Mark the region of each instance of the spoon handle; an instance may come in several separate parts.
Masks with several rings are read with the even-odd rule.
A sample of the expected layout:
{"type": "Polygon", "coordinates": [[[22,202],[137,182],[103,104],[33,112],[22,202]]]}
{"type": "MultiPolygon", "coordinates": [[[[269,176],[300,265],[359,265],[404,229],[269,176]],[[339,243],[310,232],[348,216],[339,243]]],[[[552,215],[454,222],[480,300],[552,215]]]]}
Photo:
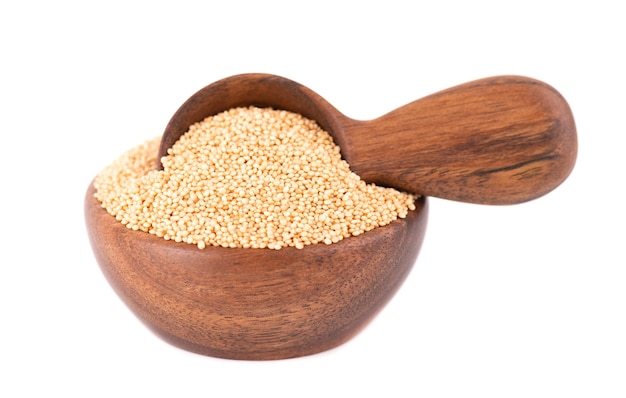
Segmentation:
{"type": "Polygon", "coordinates": [[[500,76],[470,82],[430,95],[399,108],[377,119],[369,121],[358,121],[346,118],[340,140],[343,154],[353,170],[367,181],[429,196],[471,203],[492,204],[514,204],[534,199],[551,191],[565,180],[573,168],[577,152],[576,129],[572,113],[566,101],[555,89],[540,81],[520,76],[500,76]]]}

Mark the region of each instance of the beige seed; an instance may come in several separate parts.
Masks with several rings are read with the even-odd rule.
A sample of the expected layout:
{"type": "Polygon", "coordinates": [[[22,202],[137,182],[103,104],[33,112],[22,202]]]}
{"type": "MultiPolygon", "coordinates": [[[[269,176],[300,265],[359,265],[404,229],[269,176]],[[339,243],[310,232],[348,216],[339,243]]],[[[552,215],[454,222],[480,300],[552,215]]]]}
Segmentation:
{"type": "Polygon", "coordinates": [[[201,249],[208,246],[265,248],[276,249],[292,246],[300,249],[307,245],[320,243],[333,244],[346,237],[358,235],[406,216],[409,211],[414,210],[416,196],[394,190],[365,183],[350,170],[330,136],[312,121],[292,112],[251,107],[231,109],[195,124],[175,143],[162,160],[164,171],[154,170],[160,137],[156,138],[128,151],[101,172],[95,179],[96,197],[107,211],[128,228],[148,232],[165,239],[194,244],[201,249]]]}

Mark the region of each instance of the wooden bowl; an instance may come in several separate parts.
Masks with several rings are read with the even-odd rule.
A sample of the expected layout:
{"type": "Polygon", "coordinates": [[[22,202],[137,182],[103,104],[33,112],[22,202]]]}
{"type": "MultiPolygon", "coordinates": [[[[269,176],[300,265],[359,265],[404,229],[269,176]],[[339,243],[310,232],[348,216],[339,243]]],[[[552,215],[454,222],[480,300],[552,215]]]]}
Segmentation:
{"type": "Polygon", "coordinates": [[[88,189],[85,200],[85,214],[88,233],[95,256],[102,271],[118,295],[139,319],[163,339],[182,349],[210,356],[234,359],[265,360],[304,356],[321,352],[342,344],[361,330],[392,297],[405,279],[415,262],[425,234],[428,210],[427,198],[421,197],[406,218],[330,245],[318,244],[299,249],[288,247],[280,250],[209,247],[202,250],[193,245],[168,241],[145,232],[128,229],[105,211],[94,196],[93,183],[88,189]]]}

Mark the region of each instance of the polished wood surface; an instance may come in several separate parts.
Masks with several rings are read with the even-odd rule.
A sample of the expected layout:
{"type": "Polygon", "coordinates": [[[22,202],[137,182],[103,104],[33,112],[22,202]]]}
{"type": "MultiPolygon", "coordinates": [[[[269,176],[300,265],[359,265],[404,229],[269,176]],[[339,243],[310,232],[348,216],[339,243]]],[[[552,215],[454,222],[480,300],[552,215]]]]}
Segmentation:
{"type": "Polygon", "coordinates": [[[577,135],[572,113],[565,99],[552,87],[538,80],[520,76],[498,76],[465,83],[415,101],[374,120],[356,121],[342,114],[320,96],[303,85],[278,76],[262,74],[244,74],[223,79],[200,90],[186,101],[172,117],[164,132],[160,152],[160,156],[194,123],[206,117],[237,106],[267,106],[299,113],[316,121],[333,136],[353,171],[366,181],[424,195],[465,202],[487,204],[513,204],[535,199],[551,191],[565,180],[574,166],[577,153],[577,135]]]}
{"type": "Polygon", "coordinates": [[[122,300],[144,323],[165,340],[181,348],[201,354],[232,359],[265,360],[287,358],[313,354],[330,349],[348,340],[365,326],[397,291],[414,264],[424,237],[427,221],[427,199],[422,197],[417,203],[417,210],[409,212],[407,218],[331,245],[320,244],[307,246],[303,249],[288,247],[280,250],[210,247],[200,250],[194,245],[169,241],[144,232],[128,229],[105,211],[94,197],[94,188],[92,184],[86,193],[85,214],[90,241],[96,258],[104,275],[122,300]]]}

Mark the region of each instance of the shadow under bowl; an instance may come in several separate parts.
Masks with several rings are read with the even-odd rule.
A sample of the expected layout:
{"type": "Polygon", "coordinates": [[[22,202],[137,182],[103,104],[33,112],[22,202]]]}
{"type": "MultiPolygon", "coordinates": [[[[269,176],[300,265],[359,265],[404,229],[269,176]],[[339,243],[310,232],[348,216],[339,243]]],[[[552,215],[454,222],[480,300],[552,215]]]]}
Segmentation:
{"type": "Polygon", "coordinates": [[[131,311],[159,336],[175,346],[193,352],[214,357],[248,360],[270,360],[305,356],[331,349],[347,341],[361,330],[395,294],[413,267],[424,238],[428,215],[428,201],[424,196],[416,201],[416,210],[410,211],[407,217],[365,233],[330,245],[316,244],[300,249],[289,247],[280,250],[210,247],[200,250],[194,245],[168,241],[145,232],[128,229],[107,212],[94,196],[95,188],[91,183],[85,198],[85,213],[87,229],[93,251],[103,273],[114,290],[131,311]]]}

